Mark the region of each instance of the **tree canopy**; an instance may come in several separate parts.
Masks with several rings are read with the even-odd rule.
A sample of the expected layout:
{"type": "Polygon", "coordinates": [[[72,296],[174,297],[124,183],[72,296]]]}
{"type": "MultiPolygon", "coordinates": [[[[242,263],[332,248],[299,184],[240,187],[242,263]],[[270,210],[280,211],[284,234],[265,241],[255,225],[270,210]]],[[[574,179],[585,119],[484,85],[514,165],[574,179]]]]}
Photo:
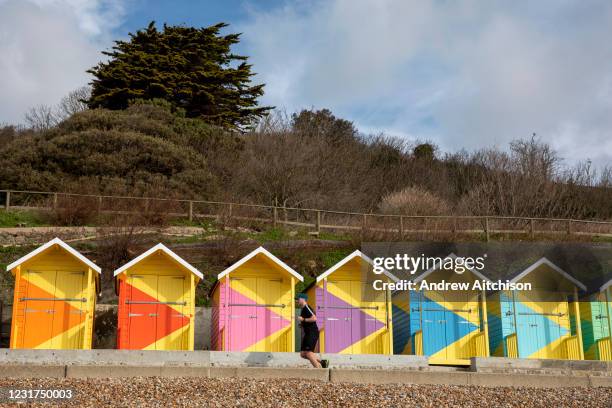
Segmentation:
{"type": "Polygon", "coordinates": [[[88,102],[90,108],[126,109],[134,99],[163,99],[169,101],[174,108],[182,109],[187,117],[200,118],[209,123],[229,128],[240,129],[247,127],[255,120],[265,115],[272,107],[259,106],[257,99],[263,95],[264,84],[252,85],[252,65],[247,62],[248,57],[232,54],[231,47],[239,42],[240,34],[221,35],[219,31],[228,25],[223,23],[204,28],[164,25],[162,32],[157,29],[152,21],[147,28],[130,34],[130,41],[116,41],[111,51],[102,52],[110,59],[106,62],[102,62],[88,71],[93,76],[91,97],[88,102]]]}

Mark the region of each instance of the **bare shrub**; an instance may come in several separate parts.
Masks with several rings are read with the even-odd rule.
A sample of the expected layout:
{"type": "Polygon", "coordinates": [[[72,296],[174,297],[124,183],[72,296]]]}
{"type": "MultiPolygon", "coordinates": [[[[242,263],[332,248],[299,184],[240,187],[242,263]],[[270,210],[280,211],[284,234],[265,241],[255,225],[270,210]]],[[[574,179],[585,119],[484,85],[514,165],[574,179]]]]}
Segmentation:
{"type": "Polygon", "coordinates": [[[29,128],[35,131],[46,131],[57,125],[60,120],[54,107],[48,105],[40,104],[29,109],[24,116],[25,121],[29,128]]]}
{"type": "Polygon", "coordinates": [[[411,215],[451,215],[451,207],[448,202],[435,194],[418,187],[409,187],[402,190],[389,194],[382,199],[380,206],[380,211],[386,214],[411,215]]]}
{"type": "Polygon", "coordinates": [[[87,110],[88,106],[86,102],[91,97],[91,88],[88,86],[82,86],[72,91],[61,99],[56,109],[56,116],[61,120],[68,118],[74,114],[80,112],[87,110]]]}
{"type": "Polygon", "coordinates": [[[546,144],[540,142],[535,136],[530,139],[511,142],[510,152],[504,152],[494,149],[483,150],[474,154],[471,159],[482,170],[483,176],[462,198],[458,206],[459,213],[478,215],[494,215],[526,217],[579,218],[585,213],[584,203],[578,197],[578,190],[566,173],[561,172],[561,158],[546,144]]]}
{"type": "Polygon", "coordinates": [[[56,201],[51,204],[52,210],[46,213],[46,217],[48,222],[54,225],[71,226],[82,226],[90,224],[97,220],[98,214],[98,200],[93,197],[89,197],[65,195],[59,194],[56,201]]]}
{"type": "Polygon", "coordinates": [[[103,269],[101,301],[108,302],[115,298],[114,281],[113,271],[139,254],[138,247],[147,243],[150,239],[149,233],[155,233],[146,227],[141,226],[130,217],[120,217],[114,217],[112,222],[102,227],[98,228],[97,234],[99,238],[98,257],[97,262],[103,269]]]}

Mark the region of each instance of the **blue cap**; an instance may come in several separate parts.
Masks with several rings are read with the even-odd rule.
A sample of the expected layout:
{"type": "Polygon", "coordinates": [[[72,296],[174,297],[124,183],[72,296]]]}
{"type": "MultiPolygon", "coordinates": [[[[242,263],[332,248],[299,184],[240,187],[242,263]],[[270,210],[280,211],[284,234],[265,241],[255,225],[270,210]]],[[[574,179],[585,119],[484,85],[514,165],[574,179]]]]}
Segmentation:
{"type": "Polygon", "coordinates": [[[299,293],[296,298],[299,299],[309,300],[308,299],[308,295],[304,293],[299,293]]]}

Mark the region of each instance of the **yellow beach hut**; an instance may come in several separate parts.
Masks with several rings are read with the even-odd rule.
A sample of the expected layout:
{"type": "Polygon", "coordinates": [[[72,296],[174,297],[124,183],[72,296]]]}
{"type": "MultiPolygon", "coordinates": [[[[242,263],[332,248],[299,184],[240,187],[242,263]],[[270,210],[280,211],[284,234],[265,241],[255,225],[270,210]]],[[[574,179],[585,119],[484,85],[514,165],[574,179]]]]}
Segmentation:
{"type": "Polygon", "coordinates": [[[389,290],[375,290],[372,285],[372,280],[380,280],[384,282],[394,282],[399,280],[387,271],[375,276],[372,271],[372,260],[360,251],[356,250],[329,269],[317,277],[316,281],[307,291],[310,303],[315,310],[320,331],[320,351],[327,353],[356,354],[393,354],[393,334],[391,294],[389,290]]]}
{"type": "Polygon", "coordinates": [[[15,277],[15,285],[11,329],[10,348],[39,349],[91,349],[96,296],[99,283],[100,268],[84,256],[58,238],[56,238],[7,266],[15,277]]]}
{"type": "Polygon", "coordinates": [[[117,347],[121,349],[166,350],[194,350],[195,287],[203,277],[202,273],[164,245],[160,243],[116,270],[114,274],[118,281],[119,293],[117,347]]]}
{"type": "Polygon", "coordinates": [[[531,290],[500,291],[489,297],[489,316],[490,346],[493,355],[515,358],[534,358],[584,360],[583,342],[578,299],[578,291],[586,291],[586,286],[544,256],[511,279],[512,283],[531,284],[531,290]]]}
{"type": "Polygon", "coordinates": [[[580,317],[583,340],[583,346],[585,359],[612,361],[612,279],[600,287],[598,292],[592,294],[584,299],[580,303],[580,317]]]}
{"type": "Polygon", "coordinates": [[[211,344],[214,350],[225,351],[289,352],[295,351],[295,285],[303,280],[302,276],[263,247],[259,247],[218,275],[218,280],[212,290],[213,307],[212,316],[211,344]]]}
{"type": "Polygon", "coordinates": [[[461,270],[443,267],[447,265],[458,265],[457,256],[452,253],[413,279],[416,290],[396,292],[393,300],[396,310],[407,311],[398,315],[400,320],[393,323],[398,327],[397,335],[402,337],[397,340],[398,352],[429,356],[429,364],[452,365],[469,365],[471,357],[485,357],[489,355],[487,315],[487,303],[484,291],[472,289],[474,281],[491,281],[476,269],[461,268],[461,270]],[[428,285],[446,283],[466,286],[467,290],[433,290],[424,284],[428,285]]]}

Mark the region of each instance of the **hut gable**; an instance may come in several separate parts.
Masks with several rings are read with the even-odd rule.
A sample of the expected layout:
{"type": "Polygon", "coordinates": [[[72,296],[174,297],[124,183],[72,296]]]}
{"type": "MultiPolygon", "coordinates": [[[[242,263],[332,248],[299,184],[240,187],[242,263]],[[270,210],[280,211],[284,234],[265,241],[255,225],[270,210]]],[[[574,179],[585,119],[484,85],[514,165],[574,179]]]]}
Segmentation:
{"type": "Polygon", "coordinates": [[[136,265],[144,261],[152,255],[158,252],[162,253],[182,268],[198,277],[199,279],[203,279],[203,274],[198,270],[182,258],[161,243],[159,243],[145,252],[119,268],[114,271],[114,275],[115,277],[136,265]]]}
{"type": "Polygon", "coordinates": [[[60,239],[56,237],[52,240],[8,265],[6,268],[7,271],[12,271],[19,266],[32,260],[47,252],[57,246],[88,267],[99,274],[101,273],[101,268],[93,262],[71,247],[60,239]]]}
{"type": "Polygon", "coordinates": [[[272,264],[288,273],[301,282],[305,279],[297,272],[263,247],[259,247],[220,273],[216,276],[220,280],[231,272],[236,270],[248,263],[254,261],[271,261],[272,264]]]}

